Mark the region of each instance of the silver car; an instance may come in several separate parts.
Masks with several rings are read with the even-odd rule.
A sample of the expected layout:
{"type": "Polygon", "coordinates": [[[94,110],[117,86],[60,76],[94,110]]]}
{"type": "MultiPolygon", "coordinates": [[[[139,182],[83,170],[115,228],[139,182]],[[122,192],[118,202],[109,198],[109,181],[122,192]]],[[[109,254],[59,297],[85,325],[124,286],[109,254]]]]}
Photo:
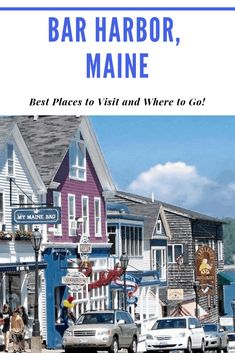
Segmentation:
{"type": "Polygon", "coordinates": [[[227,347],[228,339],[226,331],[218,324],[216,323],[206,323],[202,325],[206,336],[206,349],[209,350],[217,350],[218,352],[222,350],[227,352],[227,347]]]}
{"type": "Polygon", "coordinates": [[[129,353],[137,353],[138,333],[137,327],[129,313],[121,310],[107,310],[103,311],[88,311],[81,315],[76,322],[75,325],[70,326],[64,333],[63,338],[63,346],[65,350],[65,353],[70,353],[76,349],[76,353],[83,352],[87,349],[87,351],[92,352],[99,350],[108,350],[109,353],[118,353],[118,350],[125,347],[129,353]]]}

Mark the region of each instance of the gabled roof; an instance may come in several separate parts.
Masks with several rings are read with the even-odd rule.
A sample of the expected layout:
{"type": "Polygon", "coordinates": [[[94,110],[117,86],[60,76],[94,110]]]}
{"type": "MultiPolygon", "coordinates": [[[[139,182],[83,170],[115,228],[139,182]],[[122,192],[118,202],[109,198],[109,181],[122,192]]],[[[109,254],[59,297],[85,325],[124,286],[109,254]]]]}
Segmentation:
{"type": "Polygon", "coordinates": [[[17,126],[28,150],[45,186],[48,187],[53,180],[68,150],[70,142],[79,127],[86,143],[87,149],[98,176],[100,182],[104,190],[113,191],[115,190],[113,183],[97,141],[90,125],[87,117],[67,116],[40,116],[35,118],[32,116],[17,116],[15,117],[0,117],[0,140],[5,139],[7,135],[11,134],[15,126],[17,126]]]}
{"type": "Polygon", "coordinates": [[[134,207],[141,209],[142,207],[147,209],[146,213],[147,212],[156,212],[161,206],[165,210],[174,213],[190,218],[194,220],[202,220],[215,222],[220,223],[224,223],[223,221],[217,218],[213,217],[197,212],[170,204],[142,196],[129,193],[120,191],[117,191],[115,196],[121,199],[125,199],[130,202],[130,200],[135,200],[139,204],[134,207]]]}

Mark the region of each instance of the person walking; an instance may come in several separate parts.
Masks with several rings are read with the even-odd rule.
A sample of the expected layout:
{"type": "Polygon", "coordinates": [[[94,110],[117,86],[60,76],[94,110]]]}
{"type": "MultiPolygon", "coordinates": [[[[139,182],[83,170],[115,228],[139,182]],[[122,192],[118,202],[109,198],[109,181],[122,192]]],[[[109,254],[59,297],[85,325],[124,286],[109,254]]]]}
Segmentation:
{"type": "Polygon", "coordinates": [[[21,347],[20,347],[23,352],[25,352],[25,336],[28,325],[28,316],[26,312],[26,310],[24,306],[22,306],[18,309],[20,310],[20,314],[24,324],[24,327],[23,338],[21,342],[21,347]]]}
{"type": "Polygon", "coordinates": [[[10,336],[10,322],[12,313],[11,312],[10,308],[8,304],[4,304],[3,307],[1,315],[0,314],[3,324],[2,331],[4,339],[5,352],[8,352],[10,336]]]}
{"type": "Polygon", "coordinates": [[[12,316],[11,323],[11,336],[13,343],[13,353],[20,352],[21,352],[22,348],[20,347],[22,347],[21,343],[23,339],[24,325],[22,318],[20,314],[20,310],[19,309],[15,309],[12,316]]]}

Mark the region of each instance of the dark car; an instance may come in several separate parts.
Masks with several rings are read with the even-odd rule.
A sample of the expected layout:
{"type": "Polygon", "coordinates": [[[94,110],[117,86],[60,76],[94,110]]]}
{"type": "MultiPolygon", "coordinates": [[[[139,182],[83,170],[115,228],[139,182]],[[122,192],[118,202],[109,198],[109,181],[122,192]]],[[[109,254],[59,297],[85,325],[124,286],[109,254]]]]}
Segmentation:
{"type": "Polygon", "coordinates": [[[227,352],[227,347],[228,339],[226,331],[218,324],[216,323],[206,323],[202,325],[205,332],[206,338],[206,349],[209,350],[217,350],[218,352],[222,350],[226,352],[227,352]]]}
{"type": "Polygon", "coordinates": [[[64,333],[63,340],[63,346],[66,353],[70,353],[73,349],[77,353],[86,351],[93,352],[99,350],[108,350],[109,353],[118,353],[118,350],[125,347],[129,353],[137,353],[138,333],[138,329],[131,316],[128,312],[121,310],[105,310],[103,311],[88,311],[81,315],[76,322],[75,325],[70,326],[64,333]]]}

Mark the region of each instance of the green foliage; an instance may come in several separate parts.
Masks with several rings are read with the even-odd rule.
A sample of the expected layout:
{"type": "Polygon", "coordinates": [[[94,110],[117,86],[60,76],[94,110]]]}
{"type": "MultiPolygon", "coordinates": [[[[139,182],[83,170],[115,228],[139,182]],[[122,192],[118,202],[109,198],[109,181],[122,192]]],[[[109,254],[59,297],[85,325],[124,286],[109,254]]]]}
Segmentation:
{"type": "Polygon", "coordinates": [[[224,241],[224,254],[225,264],[233,264],[234,262],[233,257],[235,254],[235,219],[233,218],[226,218],[222,220],[226,222],[223,227],[224,241]]]}

